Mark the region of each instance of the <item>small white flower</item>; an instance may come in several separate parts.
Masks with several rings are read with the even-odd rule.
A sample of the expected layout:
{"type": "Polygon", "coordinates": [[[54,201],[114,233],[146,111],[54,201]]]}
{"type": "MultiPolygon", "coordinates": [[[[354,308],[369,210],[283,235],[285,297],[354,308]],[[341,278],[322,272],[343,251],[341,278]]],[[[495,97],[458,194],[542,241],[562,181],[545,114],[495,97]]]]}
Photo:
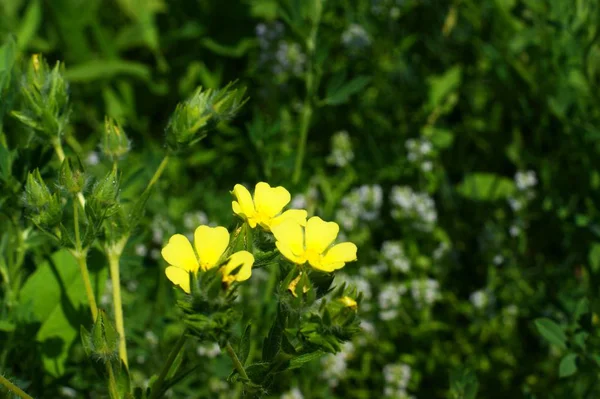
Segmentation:
{"type": "Polygon", "coordinates": [[[304,399],[304,397],[300,390],[296,387],[294,387],[289,391],[283,394],[282,393],[281,399],[304,399]]]}
{"type": "Polygon", "coordinates": [[[509,233],[512,237],[516,237],[520,235],[521,233],[521,229],[520,227],[516,225],[512,225],[509,229],[509,233]]]}
{"type": "Polygon", "coordinates": [[[87,155],[86,162],[87,164],[92,166],[96,165],[101,161],[97,152],[91,152],[87,155]]]}
{"type": "Polygon", "coordinates": [[[151,346],[156,346],[158,343],[158,338],[155,333],[149,330],[145,332],[144,336],[150,345],[151,346]]]}
{"type": "Polygon", "coordinates": [[[530,170],[525,172],[520,171],[516,173],[514,178],[517,188],[521,191],[525,191],[536,186],[538,181],[535,171],[530,170]]]}
{"type": "Polygon", "coordinates": [[[130,292],[134,292],[137,290],[138,286],[138,281],[136,280],[131,280],[127,282],[127,288],[130,292]]]}
{"type": "Polygon", "coordinates": [[[432,171],[433,167],[433,163],[430,161],[424,161],[421,165],[421,170],[424,172],[428,172],[432,171]]]}
{"type": "Polygon", "coordinates": [[[59,393],[64,397],[71,398],[76,398],[77,396],[77,391],[74,389],[70,387],[65,386],[61,386],[59,389],[59,393]]]}
{"type": "Polygon", "coordinates": [[[469,298],[474,307],[478,309],[482,309],[487,305],[489,300],[488,297],[487,293],[483,290],[479,290],[472,293],[469,298]]]}
{"type": "Polygon", "coordinates": [[[214,358],[220,354],[221,352],[220,346],[216,343],[211,343],[209,344],[202,344],[197,347],[197,353],[198,355],[203,357],[214,358]]]}
{"type": "Polygon", "coordinates": [[[145,257],[147,255],[148,251],[146,245],[145,245],[141,243],[135,246],[135,254],[141,257],[145,257]]]}
{"type": "Polygon", "coordinates": [[[493,263],[496,265],[501,265],[504,261],[504,257],[502,255],[498,254],[496,255],[495,255],[493,259],[493,263]]]}

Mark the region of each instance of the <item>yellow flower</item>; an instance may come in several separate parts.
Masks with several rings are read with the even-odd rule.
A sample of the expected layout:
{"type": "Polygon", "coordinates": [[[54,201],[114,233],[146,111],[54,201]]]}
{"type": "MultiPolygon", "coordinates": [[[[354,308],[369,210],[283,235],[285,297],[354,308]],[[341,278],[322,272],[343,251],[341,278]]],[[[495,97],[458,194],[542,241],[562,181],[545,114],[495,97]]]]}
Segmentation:
{"type": "Polygon", "coordinates": [[[331,246],[338,234],[339,230],[338,224],[334,222],[326,222],[316,216],[310,218],[304,227],[289,218],[271,229],[276,239],[276,245],[282,255],[294,263],[302,265],[308,262],[313,268],[327,272],[331,272],[344,267],[346,262],[356,261],[357,246],[349,241],[331,246]]]}
{"type": "Polygon", "coordinates": [[[357,310],[357,306],[358,306],[357,302],[352,298],[348,296],[344,296],[344,297],[339,298],[340,302],[345,306],[353,310],[357,310]]]}
{"type": "Polygon", "coordinates": [[[247,221],[250,227],[254,228],[259,225],[269,232],[275,226],[287,219],[292,219],[302,225],[306,224],[307,213],[306,210],[288,210],[282,213],[283,208],[290,202],[291,198],[290,193],[283,187],[270,187],[269,183],[260,182],[256,184],[253,198],[248,190],[243,186],[239,184],[234,185],[233,194],[236,198],[232,203],[233,212],[247,221]]]}
{"type": "MultiPolygon", "coordinates": [[[[186,293],[190,293],[189,276],[190,272],[196,273],[200,269],[205,271],[220,265],[220,261],[229,244],[229,233],[225,227],[212,227],[201,225],[195,230],[194,237],[195,252],[187,238],[180,234],[173,235],[166,246],[161,251],[162,256],[169,264],[165,271],[166,276],[172,283],[181,287],[186,293]]],[[[247,280],[250,276],[254,258],[252,254],[246,251],[239,251],[230,256],[220,270],[223,275],[223,281],[227,282],[247,280]],[[237,273],[233,275],[229,274],[237,269],[237,273]]]]}

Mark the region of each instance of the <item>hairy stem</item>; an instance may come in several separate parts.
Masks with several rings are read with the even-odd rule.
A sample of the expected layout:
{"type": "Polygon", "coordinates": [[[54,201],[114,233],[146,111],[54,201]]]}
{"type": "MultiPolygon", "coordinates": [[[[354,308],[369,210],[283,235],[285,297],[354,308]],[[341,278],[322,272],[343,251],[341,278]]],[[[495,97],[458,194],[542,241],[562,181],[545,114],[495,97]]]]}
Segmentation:
{"type": "Polygon", "coordinates": [[[119,335],[119,356],[127,368],[128,366],[127,352],[126,343],[126,338],[124,326],[123,310],[122,305],[120,281],[120,268],[119,270],[120,253],[118,254],[109,254],[108,258],[109,262],[110,277],[112,284],[113,304],[115,317],[116,329],[119,335]]]}
{"type": "Polygon", "coordinates": [[[162,174],[167,165],[169,161],[169,157],[170,156],[166,155],[161,162],[151,179],[146,189],[146,190],[150,190],[152,186],[156,183],[162,174]]]}
{"type": "Polygon", "coordinates": [[[72,252],[78,263],[83,280],[93,320],[95,321],[97,317],[98,311],[96,302],[91,282],[87,265],[87,250],[82,250],[79,229],[78,204],[73,200],[74,214],[74,223],[76,246],[75,251],[72,252]]]}
{"type": "Polygon", "coordinates": [[[249,380],[249,378],[242,363],[240,361],[237,355],[229,342],[227,342],[226,346],[226,350],[233,363],[236,370],[237,370],[241,377],[245,379],[245,380],[249,380]]]}
{"type": "Polygon", "coordinates": [[[5,378],[1,375],[0,376],[0,384],[6,388],[6,389],[19,397],[23,399],[34,399],[18,387],[5,378]]]}
{"type": "Polygon", "coordinates": [[[156,381],[152,387],[151,395],[150,395],[149,399],[154,399],[158,398],[163,384],[166,377],[171,368],[173,363],[177,357],[182,348],[186,341],[186,333],[185,331],[178,340],[173,348],[170,353],[168,358],[161,371],[156,381]]]}

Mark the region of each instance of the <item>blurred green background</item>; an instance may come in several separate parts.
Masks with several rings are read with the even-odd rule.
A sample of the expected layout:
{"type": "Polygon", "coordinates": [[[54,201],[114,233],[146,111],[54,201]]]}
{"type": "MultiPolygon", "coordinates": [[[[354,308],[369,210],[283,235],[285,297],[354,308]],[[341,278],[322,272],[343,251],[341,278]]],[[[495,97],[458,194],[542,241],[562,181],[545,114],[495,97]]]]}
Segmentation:
{"type": "MultiPolygon", "coordinates": [[[[600,349],[598,329],[600,262],[599,192],[600,184],[600,3],[596,0],[324,0],[161,1],[157,0],[0,0],[0,40],[16,42],[16,59],[26,61],[34,52],[65,63],[73,111],[65,137],[68,153],[79,155],[91,172],[100,176],[111,166],[98,149],[106,114],[122,123],[133,145],[125,161],[122,195],[130,198],[141,190],[164,155],[164,130],[177,103],[192,94],[196,87],[219,88],[232,81],[247,90],[248,101],[234,120],[219,125],[205,140],[173,159],[150,202],[141,226],[126,251],[123,274],[125,312],[134,382],[142,386],[167,352],[175,318],[173,292],[164,277],[159,250],[173,232],[191,232],[198,223],[232,224],[230,189],[238,182],[251,187],[259,180],[286,187],[293,195],[293,205],[340,224],[344,236],[359,245],[359,262],[347,265],[339,279],[356,285],[365,297],[360,309],[364,331],[338,355],[329,355],[304,369],[289,371],[276,381],[270,398],[469,398],[504,398],[599,397],[600,349]]],[[[71,358],[55,373],[41,360],[42,344],[33,344],[40,325],[30,321],[25,304],[9,314],[5,306],[0,314],[19,331],[0,345],[0,372],[17,380],[36,397],[96,397],[92,373],[76,366],[83,356],[77,340],[62,350],[71,358]]],[[[225,381],[230,365],[217,349],[200,344],[192,355],[206,358],[206,366],[171,393],[175,397],[234,397],[240,391],[225,381]]],[[[9,113],[9,91],[1,92],[2,131],[29,171],[50,162],[51,146],[23,130],[9,113]]],[[[247,286],[247,311],[259,326],[263,298],[247,286]]],[[[11,54],[0,52],[0,72],[7,69],[11,54]]],[[[27,261],[25,278],[36,270],[33,254],[27,261]]],[[[6,212],[19,207],[17,200],[1,204],[6,212]]],[[[31,244],[34,253],[48,243],[31,244]]],[[[7,336],[0,323],[0,342],[7,336]]]]}

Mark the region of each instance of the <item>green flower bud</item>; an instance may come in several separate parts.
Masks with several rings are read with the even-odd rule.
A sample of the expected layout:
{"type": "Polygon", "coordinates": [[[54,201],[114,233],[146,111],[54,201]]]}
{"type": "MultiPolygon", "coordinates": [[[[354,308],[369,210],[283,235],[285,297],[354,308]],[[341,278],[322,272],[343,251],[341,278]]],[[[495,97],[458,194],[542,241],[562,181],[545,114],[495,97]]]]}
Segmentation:
{"type": "Polygon", "coordinates": [[[85,181],[85,176],[81,162],[77,159],[73,161],[69,158],[65,158],[61,166],[59,178],[60,185],[66,189],[69,193],[75,194],[82,191],[85,181]]]}
{"type": "Polygon", "coordinates": [[[19,111],[13,111],[12,115],[28,126],[42,133],[48,137],[58,137],[62,134],[68,122],[70,112],[68,101],[68,84],[64,78],[64,68],[58,61],[53,69],[50,69],[46,61],[39,55],[33,55],[24,78],[22,93],[24,100],[24,108],[19,111]]]}
{"type": "Polygon", "coordinates": [[[25,201],[27,206],[33,209],[37,209],[43,207],[50,202],[52,196],[50,191],[42,178],[38,169],[37,169],[32,173],[30,172],[27,177],[25,188],[25,201]]]}
{"type": "Polygon", "coordinates": [[[122,128],[117,122],[107,116],[105,119],[105,126],[102,145],[102,150],[103,154],[113,160],[118,159],[125,155],[130,149],[130,142],[122,128]]]}
{"type": "Polygon", "coordinates": [[[89,347],[93,356],[95,356],[104,361],[109,361],[116,358],[118,349],[119,339],[119,335],[109,318],[103,310],[99,309],[98,315],[89,336],[89,347]]]}
{"type": "Polygon", "coordinates": [[[203,91],[200,86],[189,99],[182,103],[178,104],[172,116],[166,129],[166,139],[169,149],[173,151],[177,151],[194,144],[205,137],[208,131],[215,127],[219,122],[231,119],[239,110],[246,100],[244,99],[245,89],[232,89],[233,84],[231,83],[221,90],[216,90],[210,89],[203,91]]]}
{"type": "Polygon", "coordinates": [[[25,203],[29,210],[29,217],[32,222],[42,228],[49,229],[59,224],[62,218],[63,205],[60,197],[56,194],[52,194],[40,175],[39,170],[36,169],[33,173],[29,173],[26,181],[24,198],[25,203]]]}

